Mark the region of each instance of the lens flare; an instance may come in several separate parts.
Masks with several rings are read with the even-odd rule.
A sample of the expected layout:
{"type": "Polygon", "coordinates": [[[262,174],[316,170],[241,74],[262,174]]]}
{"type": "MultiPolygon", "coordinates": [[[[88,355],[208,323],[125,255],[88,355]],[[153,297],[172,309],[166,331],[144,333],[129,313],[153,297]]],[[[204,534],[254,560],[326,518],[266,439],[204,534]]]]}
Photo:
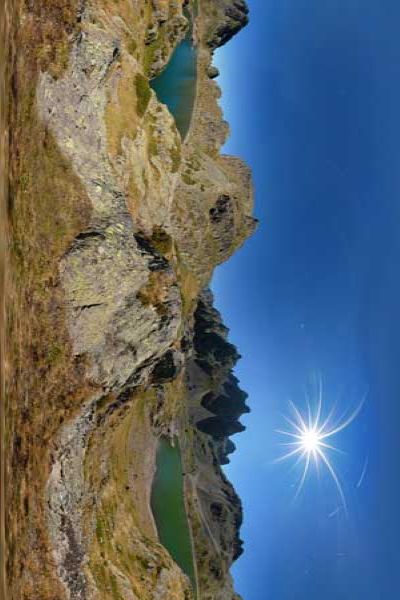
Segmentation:
{"type": "Polygon", "coordinates": [[[323,408],[322,395],[322,379],[319,380],[315,414],[314,415],[308,399],[307,402],[307,416],[302,414],[294,403],[290,402],[292,417],[283,417],[290,427],[290,430],[275,430],[280,434],[290,437],[293,441],[281,445],[294,447],[282,457],[278,458],[276,462],[281,462],[292,457],[297,457],[296,465],[303,460],[304,466],[296,493],[296,498],[302,489],[312,463],[318,470],[320,463],[327,469],[337,489],[344,510],[347,515],[347,506],[344,492],[329,455],[330,451],[341,452],[339,449],[329,443],[330,439],[345,429],[353,422],[360,412],[365,401],[365,397],[354,411],[333,422],[335,407],[334,405],[326,417],[322,419],[323,408]]]}
{"type": "Polygon", "coordinates": [[[304,450],[308,452],[312,452],[318,449],[320,442],[320,437],[317,431],[313,429],[309,429],[302,434],[300,442],[304,450]]]}

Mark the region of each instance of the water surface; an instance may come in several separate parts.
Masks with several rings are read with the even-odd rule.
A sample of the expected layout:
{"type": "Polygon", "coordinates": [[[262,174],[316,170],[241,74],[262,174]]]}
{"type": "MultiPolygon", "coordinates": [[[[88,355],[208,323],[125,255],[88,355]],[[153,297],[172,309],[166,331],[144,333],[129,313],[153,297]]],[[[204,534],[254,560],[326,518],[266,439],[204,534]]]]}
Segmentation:
{"type": "Polygon", "coordinates": [[[155,519],[160,540],[164,547],[168,550],[172,557],[190,579],[194,589],[196,589],[194,565],[190,531],[185,506],[181,455],[177,439],[173,447],[167,438],[160,438],[156,460],[156,472],[153,484],[151,500],[152,511],[155,519]]]}
{"type": "Polygon", "coordinates": [[[181,135],[182,139],[184,139],[189,129],[196,95],[197,71],[197,53],[192,41],[192,34],[190,29],[186,36],[175,50],[166,68],[156,77],[150,82],[160,101],[167,105],[176,122],[177,127],[181,135]]]}

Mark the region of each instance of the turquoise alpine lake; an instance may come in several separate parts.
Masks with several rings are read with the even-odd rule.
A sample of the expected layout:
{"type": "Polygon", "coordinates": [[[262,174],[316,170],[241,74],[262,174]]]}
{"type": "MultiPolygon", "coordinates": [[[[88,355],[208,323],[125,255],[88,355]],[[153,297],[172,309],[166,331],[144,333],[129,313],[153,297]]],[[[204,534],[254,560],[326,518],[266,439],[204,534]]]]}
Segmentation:
{"type": "Polygon", "coordinates": [[[176,439],[173,446],[166,437],[160,439],[157,451],[156,462],[156,472],[152,486],[151,505],[160,541],[190,580],[195,591],[196,589],[196,581],[191,538],[184,498],[182,463],[179,445],[176,439]]]}
{"type": "Polygon", "coordinates": [[[150,82],[151,86],[155,91],[160,102],[166,105],[175,119],[177,127],[183,140],[185,138],[189,129],[196,95],[197,75],[197,52],[192,41],[192,33],[190,28],[186,36],[175,50],[167,66],[161,73],[150,82]]]}

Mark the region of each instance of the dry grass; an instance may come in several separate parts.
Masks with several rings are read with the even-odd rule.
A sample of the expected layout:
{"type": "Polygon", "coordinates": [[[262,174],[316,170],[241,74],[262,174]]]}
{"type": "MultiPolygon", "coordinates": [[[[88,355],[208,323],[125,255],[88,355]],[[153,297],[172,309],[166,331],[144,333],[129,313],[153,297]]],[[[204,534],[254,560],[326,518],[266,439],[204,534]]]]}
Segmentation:
{"type": "Polygon", "coordinates": [[[149,102],[151,98],[151,91],[148,79],[143,75],[141,73],[137,73],[135,76],[136,105],[137,114],[141,117],[143,117],[147,109],[149,102]]]}
{"type": "Polygon", "coordinates": [[[171,275],[162,271],[157,271],[153,272],[150,272],[148,281],[145,286],[142,287],[137,295],[144,306],[153,306],[157,311],[160,316],[167,315],[169,311],[168,306],[166,306],[166,302],[169,292],[169,288],[171,284],[171,275]]]}
{"type": "Polygon", "coordinates": [[[60,153],[51,135],[38,120],[35,102],[36,79],[40,69],[49,69],[54,76],[60,76],[65,66],[68,53],[68,37],[74,31],[76,3],[68,0],[49,0],[41,4],[30,0],[22,7],[14,6],[24,14],[23,24],[15,22],[15,45],[19,53],[11,57],[13,78],[10,121],[13,134],[10,147],[10,172],[11,178],[9,212],[11,282],[8,291],[8,350],[7,395],[8,399],[7,430],[9,445],[7,449],[7,512],[8,548],[7,574],[10,600],[52,600],[63,597],[63,592],[54,576],[54,567],[46,534],[44,492],[49,466],[50,443],[61,423],[72,414],[88,391],[83,381],[84,365],[72,359],[64,320],[63,295],[58,276],[58,263],[77,233],[85,226],[89,217],[89,205],[83,189],[60,153]]]}
{"type": "Polygon", "coordinates": [[[123,58],[118,68],[119,68],[116,89],[106,108],[106,120],[108,149],[111,156],[116,157],[122,153],[121,143],[124,136],[132,140],[136,137],[139,120],[136,110],[134,98],[134,76],[131,66],[123,58]]]}

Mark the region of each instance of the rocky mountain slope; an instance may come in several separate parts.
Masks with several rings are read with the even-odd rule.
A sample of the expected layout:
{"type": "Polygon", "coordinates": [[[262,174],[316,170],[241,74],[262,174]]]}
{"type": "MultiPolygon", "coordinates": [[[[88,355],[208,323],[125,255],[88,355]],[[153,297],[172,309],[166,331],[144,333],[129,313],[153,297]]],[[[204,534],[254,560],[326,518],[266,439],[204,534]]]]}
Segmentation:
{"type": "Polygon", "coordinates": [[[190,600],[231,600],[235,597],[228,568],[243,550],[239,534],[242,518],[241,503],[221,469],[234,447],[229,437],[243,429],[238,418],[249,409],[232,370],[240,355],[227,340],[227,331],[207,289],[215,266],[228,258],[253,231],[251,174],[239,158],[219,154],[228,131],[217,102],[220,94],[211,69],[212,51],[247,23],[247,8],[242,0],[40,0],[15,2],[8,57],[10,69],[10,179],[8,209],[9,240],[6,383],[8,399],[6,421],[7,577],[9,600],[190,600]],[[184,467],[185,500],[193,538],[198,588],[193,590],[188,579],[159,541],[150,505],[157,441],[161,435],[179,437],[184,467]],[[188,28],[191,14],[198,53],[197,96],[189,135],[182,141],[168,108],[159,102],[148,80],[164,67],[188,28]]]}

